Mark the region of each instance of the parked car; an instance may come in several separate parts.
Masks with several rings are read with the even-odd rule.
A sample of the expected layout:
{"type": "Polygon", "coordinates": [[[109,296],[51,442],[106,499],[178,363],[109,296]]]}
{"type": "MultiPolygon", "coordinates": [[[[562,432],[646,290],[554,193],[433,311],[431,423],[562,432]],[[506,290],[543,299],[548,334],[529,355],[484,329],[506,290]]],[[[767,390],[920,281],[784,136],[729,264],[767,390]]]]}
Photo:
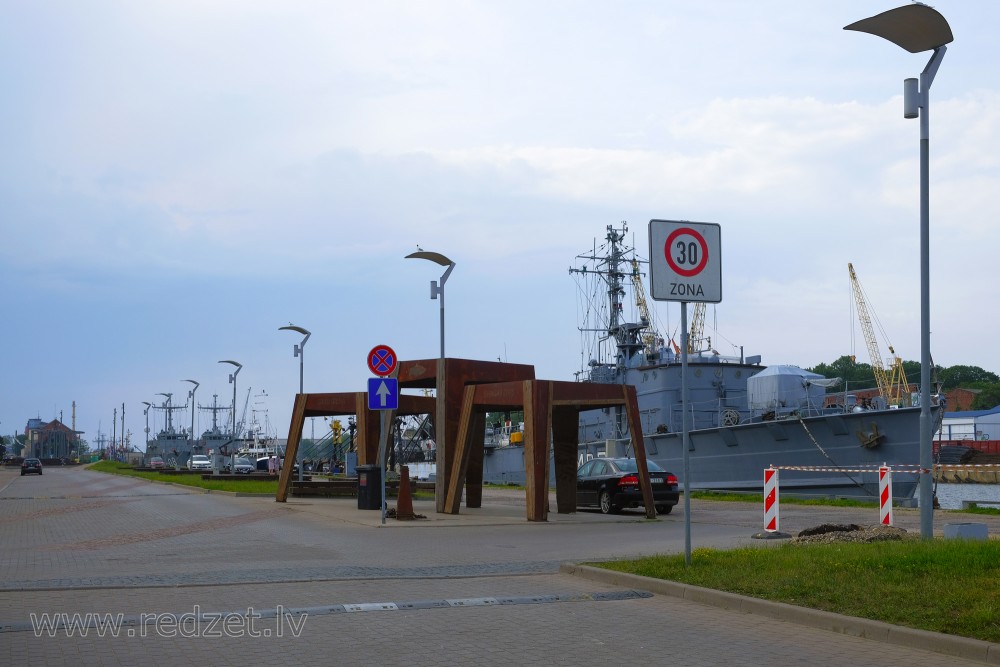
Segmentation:
{"type": "Polygon", "coordinates": [[[233,461],[230,470],[232,473],[239,474],[249,474],[255,471],[256,469],[255,465],[247,458],[243,457],[236,457],[233,461]]]}
{"type": "MultiPolygon", "coordinates": [[[[626,507],[636,507],[645,505],[639,483],[637,460],[630,458],[616,458],[612,459],[598,458],[585,463],[577,470],[577,491],[576,495],[578,507],[597,506],[604,514],[615,513],[626,507]]],[[[678,480],[675,475],[662,469],[657,463],[647,459],[647,465],[652,489],[655,511],[660,514],[670,513],[679,500],[678,480]]]]}
{"type": "Polygon", "coordinates": [[[156,469],[162,469],[166,468],[166,464],[163,458],[158,456],[154,456],[149,459],[148,467],[156,469]]]}
{"type": "Polygon", "coordinates": [[[40,460],[36,458],[26,458],[22,461],[20,474],[23,476],[26,474],[35,473],[42,475],[42,465],[40,460]]]}
{"type": "Polygon", "coordinates": [[[212,464],[210,458],[206,455],[192,454],[189,459],[187,466],[189,470],[212,470],[212,464]]]}

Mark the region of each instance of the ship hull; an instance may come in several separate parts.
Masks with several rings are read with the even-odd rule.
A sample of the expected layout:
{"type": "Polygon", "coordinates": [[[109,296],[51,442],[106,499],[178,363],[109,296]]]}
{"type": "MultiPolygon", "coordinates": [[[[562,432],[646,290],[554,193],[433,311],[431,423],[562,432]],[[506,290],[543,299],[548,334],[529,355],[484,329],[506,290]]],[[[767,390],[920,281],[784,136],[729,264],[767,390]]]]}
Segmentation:
{"type": "MultiPolygon", "coordinates": [[[[836,414],[697,430],[690,433],[689,467],[691,489],[763,492],[764,469],[779,466],[780,492],[785,493],[879,499],[878,466],[886,464],[903,468],[892,474],[893,498],[898,501],[913,499],[919,480],[919,408],[836,414]],[[861,442],[878,433],[878,442],[865,446],[861,442]]],[[[648,457],[677,475],[683,481],[683,447],[681,433],[649,434],[644,437],[648,457]]],[[[599,454],[600,442],[581,446],[586,457],[599,454]]]]}

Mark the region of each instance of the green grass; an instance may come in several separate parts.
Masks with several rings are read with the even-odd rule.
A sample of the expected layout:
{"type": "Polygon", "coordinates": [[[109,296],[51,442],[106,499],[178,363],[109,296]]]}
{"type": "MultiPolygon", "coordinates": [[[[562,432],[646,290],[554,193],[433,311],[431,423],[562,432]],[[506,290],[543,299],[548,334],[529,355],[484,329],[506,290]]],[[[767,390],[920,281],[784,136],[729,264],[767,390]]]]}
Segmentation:
{"type": "MultiPolygon", "coordinates": [[[[278,486],[278,480],[202,480],[202,472],[182,473],[165,473],[135,470],[131,465],[115,461],[101,461],[87,467],[95,471],[137,477],[153,481],[164,482],[195,487],[209,490],[259,494],[276,495],[278,486]]],[[[433,491],[416,491],[412,493],[412,499],[426,500],[435,498],[433,491]]]]}
{"type": "Polygon", "coordinates": [[[943,540],[907,540],[894,542],[814,544],[789,543],[771,548],[749,547],[732,550],[696,549],[692,554],[690,567],[685,566],[684,555],[655,557],[592,564],[603,568],[642,575],[910,627],[1000,643],[1000,541],[943,540]]]}
{"type": "Polygon", "coordinates": [[[278,484],[277,480],[203,480],[201,472],[196,472],[176,474],[167,474],[158,472],[134,470],[129,464],[104,460],[89,466],[90,469],[102,472],[131,476],[158,482],[168,482],[210,490],[249,493],[255,493],[276,495],[278,484]]]}

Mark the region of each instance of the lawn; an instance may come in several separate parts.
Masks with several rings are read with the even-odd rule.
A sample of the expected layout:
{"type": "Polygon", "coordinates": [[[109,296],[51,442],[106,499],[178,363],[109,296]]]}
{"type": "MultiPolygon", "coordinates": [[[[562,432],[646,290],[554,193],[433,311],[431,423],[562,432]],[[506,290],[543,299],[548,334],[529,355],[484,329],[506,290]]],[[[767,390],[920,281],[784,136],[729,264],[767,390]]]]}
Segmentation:
{"type": "Polygon", "coordinates": [[[798,544],[788,543],[771,548],[749,547],[731,550],[695,549],[690,566],[686,567],[683,554],[591,564],[599,567],[683,583],[926,630],[1000,643],[1000,541],[906,539],[869,543],[798,544]]]}
{"type": "Polygon", "coordinates": [[[176,474],[166,474],[158,472],[134,470],[130,465],[121,462],[104,460],[90,465],[89,469],[101,472],[137,477],[153,481],[166,482],[211,490],[247,493],[254,493],[276,495],[278,482],[274,480],[202,480],[202,472],[196,472],[176,474]]]}

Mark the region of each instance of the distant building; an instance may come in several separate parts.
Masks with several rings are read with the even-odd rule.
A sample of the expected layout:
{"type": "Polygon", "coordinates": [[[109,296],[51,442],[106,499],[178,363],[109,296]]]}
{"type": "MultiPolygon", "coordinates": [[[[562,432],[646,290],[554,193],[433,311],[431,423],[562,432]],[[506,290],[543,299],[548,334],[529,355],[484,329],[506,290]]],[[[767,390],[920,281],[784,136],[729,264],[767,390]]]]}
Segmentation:
{"type": "Polygon", "coordinates": [[[25,429],[26,443],[25,457],[32,457],[49,459],[56,458],[73,458],[79,454],[79,439],[77,433],[57,420],[45,423],[39,418],[29,420],[25,429]]]}
{"type": "Polygon", "coordinates": [[[972,409],[972,406],[980,390],[964,388],[955,388],[945,393],[948,408],[957,411],[968,411],[972,409]]]}
{"type": "Polygon", "coordinates": [[[943,418],[941,429],[935,436],[935,440],[946,441],[955,441],[970,440],[974,441],[993,440],[1000,440],[1000,406],[987,410],[950,412],[946,412],[943,418]]]}

